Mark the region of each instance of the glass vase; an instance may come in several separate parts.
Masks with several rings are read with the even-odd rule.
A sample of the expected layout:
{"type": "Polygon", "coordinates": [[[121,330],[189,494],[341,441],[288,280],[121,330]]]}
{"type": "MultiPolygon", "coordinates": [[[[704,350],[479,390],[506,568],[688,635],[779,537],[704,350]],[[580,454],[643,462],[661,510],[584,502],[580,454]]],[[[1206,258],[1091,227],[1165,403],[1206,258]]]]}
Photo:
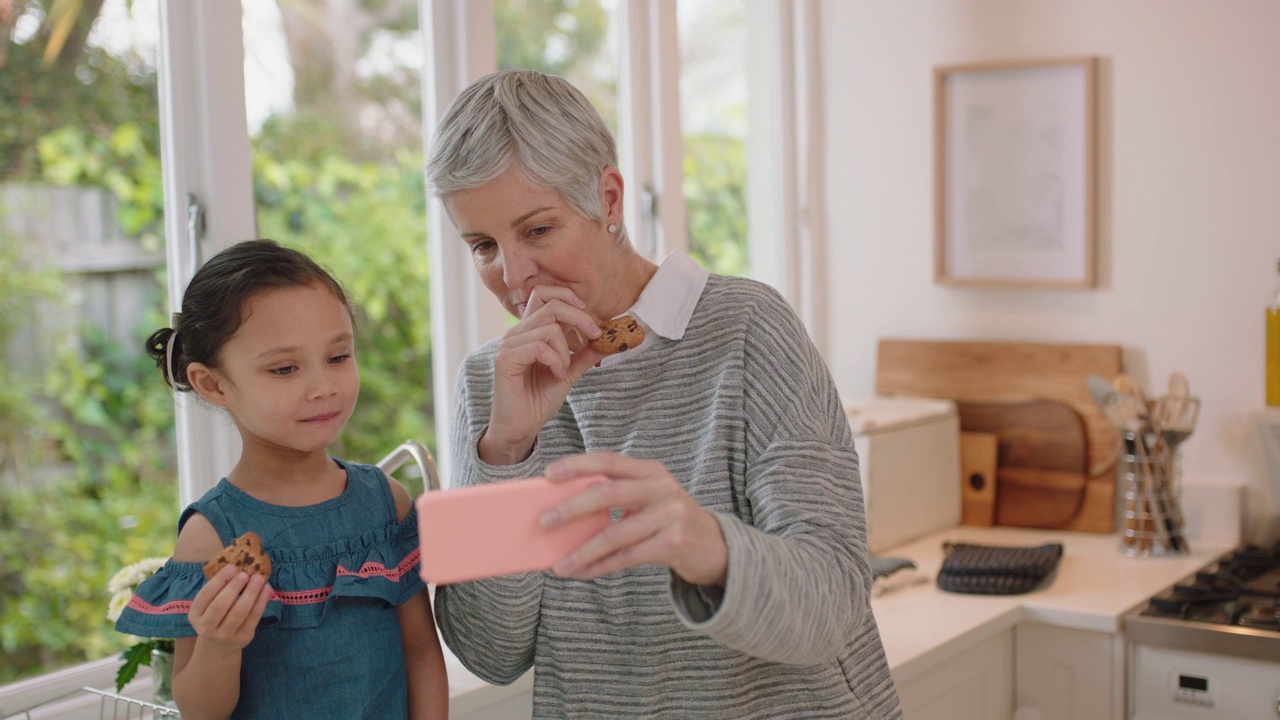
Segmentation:
{"type": "Polygon", "coordinates": [[[151,653],[151,665],[153,696],[154,704],[170,707],[174,707],[172,692],[172,682],[174,655],[171,651],[154,648],[151,653]]]}

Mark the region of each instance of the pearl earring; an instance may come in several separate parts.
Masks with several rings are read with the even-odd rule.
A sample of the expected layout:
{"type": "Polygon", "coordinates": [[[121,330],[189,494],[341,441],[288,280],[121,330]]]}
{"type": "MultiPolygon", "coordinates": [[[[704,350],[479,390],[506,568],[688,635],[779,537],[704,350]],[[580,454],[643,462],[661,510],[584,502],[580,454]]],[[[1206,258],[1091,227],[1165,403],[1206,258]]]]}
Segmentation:
{"type": "Polygon", "coordinates": [[[613,234],[617,232],[618,228],[617,224],[608,224],[607,229],[608,233],[613,234]]]}

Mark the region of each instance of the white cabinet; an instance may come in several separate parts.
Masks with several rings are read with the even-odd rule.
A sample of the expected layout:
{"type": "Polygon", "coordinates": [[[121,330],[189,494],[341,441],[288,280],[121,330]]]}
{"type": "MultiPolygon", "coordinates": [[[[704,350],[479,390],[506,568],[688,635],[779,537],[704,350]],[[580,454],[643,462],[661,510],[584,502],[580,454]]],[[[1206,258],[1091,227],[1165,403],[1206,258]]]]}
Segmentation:
{"type": "Polygon", "coordinates": [[[1015,720],[1093,720],[1123,717],[1124,693],[1123,643],[1119,635],[1028,623],[1021,623],[1015,629],[1015,720]]]}
{"type": "Polygon", "coordinates": [[[940,662],[914,677],[895,682],[906,720],[1007,720],[1012,717],[1013,697],[1013,660],[1014,646],[1013,629],[1008,629],[949,659],[940,662]]]}
{"type": "Polygon", "coordinates": [[[955,656],[934,665],[908,679],[895,680],[906,720],[1118,720],[1124,716],[1124,647],[1120,635],[1056,627],[1025,622],[1000,633],[955,656]]]}

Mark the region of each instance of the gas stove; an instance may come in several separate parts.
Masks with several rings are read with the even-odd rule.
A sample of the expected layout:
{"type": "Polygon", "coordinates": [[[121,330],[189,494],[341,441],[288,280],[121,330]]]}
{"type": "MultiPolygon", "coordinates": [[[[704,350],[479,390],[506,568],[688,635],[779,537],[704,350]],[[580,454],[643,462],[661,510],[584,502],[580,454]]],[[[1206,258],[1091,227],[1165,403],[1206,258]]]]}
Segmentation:
{"type": "Polygon", "coordinates": [[[1130,717],[1140,720],[1159,718],[1280,718],[1280,542],[1271,547],[1245,546],[1224,555],[1210,565],[1150,598],[1147,603],[1124,616],[1124,631],[1128,647],[1130,717]]]}

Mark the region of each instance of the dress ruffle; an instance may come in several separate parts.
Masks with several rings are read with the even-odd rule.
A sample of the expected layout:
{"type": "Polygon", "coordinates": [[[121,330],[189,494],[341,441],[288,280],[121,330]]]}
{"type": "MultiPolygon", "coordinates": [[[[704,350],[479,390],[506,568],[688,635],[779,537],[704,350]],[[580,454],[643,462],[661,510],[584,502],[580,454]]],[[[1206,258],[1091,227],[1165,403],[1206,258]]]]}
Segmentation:
{"type": "MultiPolygon", "coordinates": [[[[419,550],[416,508],[402,521],[318,547],[265,549],[272,562],[271,583],[273,591],[260,624],[293,629],[318,627],[337,597],[375,598],[397,607],[415,596],[425,587],[419,575],[419,550]]],[[[141,584],[115,624],[118,631],[144,637],[182,638],[196,635],[187,618],[193,598],[205,584],[202,563],[169,561],[156,573],[141,584]]]]}

